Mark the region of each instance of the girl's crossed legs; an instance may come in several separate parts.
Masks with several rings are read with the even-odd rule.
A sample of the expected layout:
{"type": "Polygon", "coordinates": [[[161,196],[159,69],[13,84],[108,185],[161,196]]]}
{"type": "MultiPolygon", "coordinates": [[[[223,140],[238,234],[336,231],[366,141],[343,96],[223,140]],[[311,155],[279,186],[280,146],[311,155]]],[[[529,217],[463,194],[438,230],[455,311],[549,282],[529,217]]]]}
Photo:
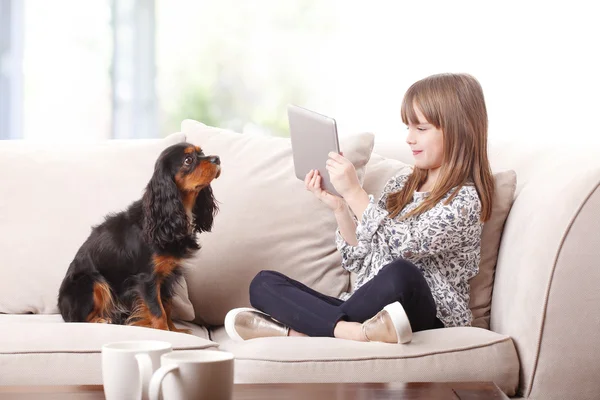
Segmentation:
{"type": "Polygon", "coordinates": [[[361,287],[346,301],[320,293],[295,280],[275,271],[261,271],[253,280],[250,286],[250,301],[253,307],[271,316],[295,331],[311,336],[324,336],[360,340],[360,324],[374,316],[387,305],[398,301],[402,305],[414,332],[443,327],[442,323],[436,316],[436,306],[426,281],[419,269],[407,260],[397,259],[381,269],[377,275],[361,287]]]}

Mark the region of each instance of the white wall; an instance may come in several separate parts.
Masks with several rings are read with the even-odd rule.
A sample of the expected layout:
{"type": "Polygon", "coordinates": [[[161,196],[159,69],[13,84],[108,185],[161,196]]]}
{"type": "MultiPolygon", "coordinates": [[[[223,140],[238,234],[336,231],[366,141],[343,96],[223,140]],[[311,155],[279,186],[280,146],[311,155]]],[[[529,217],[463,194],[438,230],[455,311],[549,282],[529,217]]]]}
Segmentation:
{"type": "Polygon", "coordinates": [[[335,104],[328,112],[336,115],[342,131],[371,130],[379,134],[405,134],[398,111],[402,95],[413,82],[428,75],[441,72],[467,72],[473,74],[482,84],[486,98],[490,123],[490,138],[535,141],[600,142],[600,131],[596,117],[600,112],[600,20],[597,5],[590,1],[505,1],[499,2],[477,1],[377,1],[363,2],[338,0],[340,31],[331,58],[336,71],[330,84],[337,94],[335,104]]]}

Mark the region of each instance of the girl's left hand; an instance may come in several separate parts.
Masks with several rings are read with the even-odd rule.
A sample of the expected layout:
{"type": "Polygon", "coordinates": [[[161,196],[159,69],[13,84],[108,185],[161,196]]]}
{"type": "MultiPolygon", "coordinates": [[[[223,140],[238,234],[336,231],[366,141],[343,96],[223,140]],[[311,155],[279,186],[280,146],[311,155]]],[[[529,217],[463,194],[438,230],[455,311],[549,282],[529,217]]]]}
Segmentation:
{"type": "Polygon", "coordinates": [[[326,168],[329,174],[331,182],[340,195],[345,198],[350,194],[357,190],[361,189],[357,174],[354,165],[347,159],[338,153],[330,152],[328,161],[326,163],[326,168]]]}

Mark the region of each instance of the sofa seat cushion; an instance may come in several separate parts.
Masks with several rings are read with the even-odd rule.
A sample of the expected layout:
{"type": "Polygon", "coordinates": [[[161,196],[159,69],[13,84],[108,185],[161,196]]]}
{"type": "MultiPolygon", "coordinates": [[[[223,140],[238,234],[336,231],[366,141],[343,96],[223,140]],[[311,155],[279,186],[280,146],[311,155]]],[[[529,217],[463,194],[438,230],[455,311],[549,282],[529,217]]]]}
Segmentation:
{"type": "MultiPolygon", "coordinates": [[[[59,315],[0,315],[0,385],[29,385],[33,383],[41,385],[79,385],[102,384],[101,367],[101,346],[110,342],[136,340],[158,340],[170,342],[175,351],[185,349],[202,349],[218,347],[218,344],[207,339],[206,329],[196,326],[192,335],[139,327],[115,325],[82,323],[64,323],[59,315]]],[[[180,328],[194,328],[192,323],[175,323],[180,328]]]]}
{"type": "Polygon", "coordinates": [[[453,381],[493,381],[508,395],[514,395],[518,384],[519,374],[519,362],[515,347],[510,337],[480,328],[472,327],[447,328],[414,333],[412,343],[405,345],[388,344],[372,342],[366,343],[323,337],[283,337],[254,339],[243,342],[234,342],[226,335],[224,327],[211,331],[211,339],[220,343],[220,349],[231,352],[235,355],[235,383],[314,382],[428,382],[453,381]]]}

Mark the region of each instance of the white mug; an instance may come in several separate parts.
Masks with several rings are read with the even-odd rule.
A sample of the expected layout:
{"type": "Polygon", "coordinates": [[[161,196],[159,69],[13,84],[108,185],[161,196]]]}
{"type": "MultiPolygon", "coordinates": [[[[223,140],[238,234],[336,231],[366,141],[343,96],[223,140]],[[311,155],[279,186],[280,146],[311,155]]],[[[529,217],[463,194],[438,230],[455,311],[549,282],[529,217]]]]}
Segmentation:
{"type": "Polygon", "coordinates": [[[148,399],[148,385],[152,375],[160,367],[160,356],[172,352],[172,346],[168,342],[149,340],[141,340],[139,341],[125,341],[105,344],[102,348],[102,373],[105,396],[107,400],[121,400],[148,399]]]}
{"type": "Polygon", "coordinates": [[[149,391],[150,400],[159,400],[161,391],[163,400],[186,400],[190,399],[199,400],[228,400],[232,398],[234,374],[234,357],[231,353],[213,350],[186,350],[161,355],[161,368],[155,372],[150,382],[149,391]]]}

